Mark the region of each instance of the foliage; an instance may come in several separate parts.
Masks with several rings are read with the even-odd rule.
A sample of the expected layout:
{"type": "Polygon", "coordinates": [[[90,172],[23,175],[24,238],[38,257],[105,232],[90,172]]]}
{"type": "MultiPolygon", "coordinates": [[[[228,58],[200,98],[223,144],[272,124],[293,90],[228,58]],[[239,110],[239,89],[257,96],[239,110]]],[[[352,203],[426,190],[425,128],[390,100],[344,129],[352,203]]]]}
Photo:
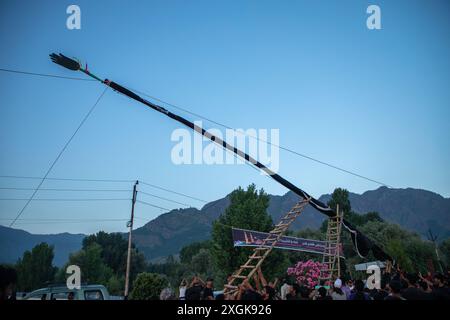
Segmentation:
{"type": "MultiPolygon", "coordinates": [[[[126,263],[128,247],[128,240],[124,238],[122,234],[118,233],[108,233],[101,231],[96,234],[93,234],[84,238],[82,248],[84,250],[93,244],[98,244],[101,248],[101,257],[104,264],[110,268],[117,277],[120,277],[124,275],[126,271],[126,263]]],[[[146,263],[144,255],[138,251],[134,244],[132,242],[130,277],[131,281],[135,278],[138,273],[143,272],[146,268],[146,263]]]]}
{"type": "Polygon", "coordinates": [[[205,249],[208,250],[211,244],[211,243],[208,239],[207,241],[197,242],[192,243],[182,248],[180,252],[180,262],[184,264],[192,262],[191,261],[193,256],[195,256],[201,249],[205,249]]]}
{"type": "Polygon", "coordinates": [[[450,270],[450,238],[445,239],[447,240],[442,241],[440,245],[439,244],[439,249],[441,253],[443,261],[447,267],[448,270],[450,270]]]}
{"type": "MultiPolygon", "coordinates": [[[[230,194],[230,205],[225,211],[213,224],[211,245],[211,253],[215,268],[219,271],[218,278],[222,280],[229,274],[233,272],[241,265],[245,263],[252,251],[250,248],[234,247],[232,239],[231,227],[234,227],[258,231],[267,232],[271,230],[273,226],[272,220],[267,211],[269,203],[269,196],[262,189],[258,192],[254,184],[252,184],[245,190],[238,188],[230,194]]],[[[283,264],[285,261],[285,254],[275,249],[263,264],[263,271],[268,279],[282,272],[283,264]]]]}
{"type": "Polygon", "coordinates": [[[339,206],[339,211],[344,213],[344,216],[351,212],[351,206],[350,201],[348,197],[349,193],[348,190],[340,188],[336,188],[332,194],[332,197],[330,201],[328,201],[328,206],[330,206],[335,212],[338,204],[339,206]]]}
{"type": "Polygon", "coordinates": [[[108,287],[108,292],[112,295],[119,295],[117,296],[123,295],[124,291],[124,286],[125,278],[124,276],[120,277],[117,277],[116,275],[112,275],[106,284],[107,289],[108,287]]]}
{"type": "Polygon", "coordinates": [[[437,265],[437,260],[432,243],[427,241],[422,240],[418,234],[402,229],[399,225],[376,221],[370,221],[361,227],[361,231],[383,248],[385,248],[386,252],[394,258],[401,268],[408,272],[419,271],[423,272],[427,270],[427,262],[431,260],[436,267],[437,265]]]}
{"type": "Polygon", "coordinates": [[[200,274],[207,275],[205,276],[211,275],[212,272],[211,257],[209,250],[205,249],[200,249],[200,251],[194,256],[193,257],[191,261],[191,266],[192,270],[197,270],[195,271],[200,274]]]}
{"type": "Polygon", "coordinates": [[[137,300],[159,300],[159,297],[162,290],[167,287],[168,283],[167,279],[163,276],[159,274],[151,273],[140,273],[137,277],[134,283],[133,289],[130,296],[130,299],[137,300]]]}
{"type": "MultiPolygon", "coordinates": [[[[81,273],[81,279],[83,283],[94,284],[107,284],[109,280],[113,275],[113,270],[105,264],[101,256],[102,249],[100,245],[96,243],[92,243],[87,246],[79,251],[75,253],[70,255],[68,265],[76,265],[80,267],[81,273]]],[[[63,268],[66,270],[67,266],[63,268]]]]}
{"type": "Polygon", "coordinates": [[[25,251],[22,258],[18,260],[16,267],[18,278],[18,289],[22,291],[31,291],[42,287],[53,281],[57,269],[52,264],[54,256],[54,248],[46,243],[40,243],[34,247],[31,251],[25,251]]]}
{"type": "MultiPolygon", "coordinates": [[[[82,282],[92,284],[102,284],[106,286],[111,294],[116,295],[123,294],[125,278],[128,241],[120,233],[108,233],[101,231],[96,234],[89,235],[83,239],[82,249],[77,252],[70,255],[68,263],[60,271],[57,276],[57,280],[64,283],[67,276],[65,272],[68,265],[74,264],[79,266],[81,270],[82,282]]],[[[147,266],[144,255],[138,251],[134,244],[132,243],[130,270],[130,280],[131,286],[138,273],[145,271],[147,266]]]]}
{"type": "MultiPolygon", "coordinates": [[[[312,260],[305,261],[307,262],[299,261],[294,266],[287,269],[287,275],[295,277],[298,283],[306,286],[310,288],[313,288],[320,283],[319,282],[320,271],[327,267],[326,265],[319,262],[316,262],[312,260]]],[[[326,271],[324,274],[325,278],[327,276],[326,271]]]]}

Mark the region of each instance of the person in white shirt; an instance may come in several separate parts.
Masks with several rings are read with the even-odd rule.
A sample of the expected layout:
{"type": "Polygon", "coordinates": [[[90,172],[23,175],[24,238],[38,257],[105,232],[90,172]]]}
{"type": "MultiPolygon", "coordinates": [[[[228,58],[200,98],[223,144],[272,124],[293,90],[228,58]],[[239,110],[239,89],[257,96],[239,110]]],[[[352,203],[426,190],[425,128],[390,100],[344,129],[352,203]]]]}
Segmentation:
{"type": "Polygon", "coordinates": [[[185,295],[187,287],[187,282],[184,278],[180,284],[179,291],[179,300],[185,300],[185,295]]]}
{"type": "Polygon", "coordinates": [[[290,285],[288,284],[287,283],[285,279],[283,279],[283,284],[280,289],[280,293],[281,297],[282,300],[286,300],[286,296],[287,294],[290,290],[290,285]]]}
{"type": "Polygon", "coordinates": [[[333,300],[347,300],[347,298],[345,292],[341,289],[342,287],[342,282],[339,278],[335,280],[332,291],[331,296],[333,300]]]}

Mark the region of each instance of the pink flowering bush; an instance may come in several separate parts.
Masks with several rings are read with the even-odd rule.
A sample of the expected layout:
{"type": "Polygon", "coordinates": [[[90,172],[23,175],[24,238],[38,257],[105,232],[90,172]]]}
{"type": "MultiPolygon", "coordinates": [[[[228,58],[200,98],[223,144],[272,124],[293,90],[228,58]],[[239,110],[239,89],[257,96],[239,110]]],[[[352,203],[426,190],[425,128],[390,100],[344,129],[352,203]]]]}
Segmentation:
{"type": "MultiPolygon", "coordinates": [[[[305,261],[307,262],[301,261],[297,262],[295,266],[287,269],[287,274],[290,276],[294,276],[299,284],[305,285],[311,288],[315,287],[319,282],[318,280],[320,275],[320,271],[326,269],[326,265],[319,262],[315,262],[312,260],[305,261]]],[[[324,272],[324,277],[328,276],[324,272]]]]}

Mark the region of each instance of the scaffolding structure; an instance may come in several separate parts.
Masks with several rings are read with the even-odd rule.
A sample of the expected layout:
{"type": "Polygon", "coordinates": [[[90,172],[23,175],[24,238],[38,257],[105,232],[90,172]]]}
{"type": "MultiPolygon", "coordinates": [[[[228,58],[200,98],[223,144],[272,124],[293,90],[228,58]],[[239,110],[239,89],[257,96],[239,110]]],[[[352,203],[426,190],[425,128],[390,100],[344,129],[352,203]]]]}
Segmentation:
{"type": "Polygon", "coordinates": [[[254,248],[252,253],[249,257],[245,264],[241,266],[236,272],[231,275],[231,278],[224,288],[224,294],[232,295],[237,293],[238,289],[238,285],[247,280],[250,280],[261,266],[263,262],[270,253],[280,239],[285,234],[289,227],[302,212],[311,199],[307,199],[298,202],[280,221],[258,247],[254,248]]]}
{"type": "Polygon", "coordinates": [[[330,284],[330,282],[336,278],[341,278],[340,258],[342,253],[341,246],[341,231],[342,227],[343,215],[339,210],[339,206],[337,206],[336,212],[337,212],[336,216],[328,218],[328,223],[326,237],[326,246],[323,255],[322,262],[323,266],[320,273],[319,279],[320,283],[325,284],[330,284]]]}

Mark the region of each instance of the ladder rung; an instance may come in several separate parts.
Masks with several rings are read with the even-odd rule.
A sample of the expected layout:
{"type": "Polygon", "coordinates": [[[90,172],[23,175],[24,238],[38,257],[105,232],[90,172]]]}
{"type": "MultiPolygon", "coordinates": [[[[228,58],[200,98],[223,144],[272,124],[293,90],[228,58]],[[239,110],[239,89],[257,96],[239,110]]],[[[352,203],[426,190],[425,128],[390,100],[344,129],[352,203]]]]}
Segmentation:
{"type": "Polygon", "coordinates": [[[239,268],[251,268],[252,269],[256,267],[257,266],[249,265],[243,265],[239,268]]]}
{"type": "Polygon", "coordinates": [[[265,247],[256,247],[255,250],[268,250],[271,248],[265,247]]]}
{"type": "Polygon", "coordinates": [[[237,286],[226,284],[223,286],[226,288],[232,289],[236,289],[239,287],[237,286]]]}
{"type": "Polygon", "coordinates": [[[238,275],[235,275],[231,277],[242,279],[247,279],[247,276],[238,275]]]}
{"type": "Polygon", "coordinates": [[[291,224],[279,223],[276,225],[277,228],[282,227],[288,226],[291,224]]]}
{"type": "Polygon", "coordinates": [[[263,257],[261,256],[250,256],[249,259],[260,259],[263,257]]]}

